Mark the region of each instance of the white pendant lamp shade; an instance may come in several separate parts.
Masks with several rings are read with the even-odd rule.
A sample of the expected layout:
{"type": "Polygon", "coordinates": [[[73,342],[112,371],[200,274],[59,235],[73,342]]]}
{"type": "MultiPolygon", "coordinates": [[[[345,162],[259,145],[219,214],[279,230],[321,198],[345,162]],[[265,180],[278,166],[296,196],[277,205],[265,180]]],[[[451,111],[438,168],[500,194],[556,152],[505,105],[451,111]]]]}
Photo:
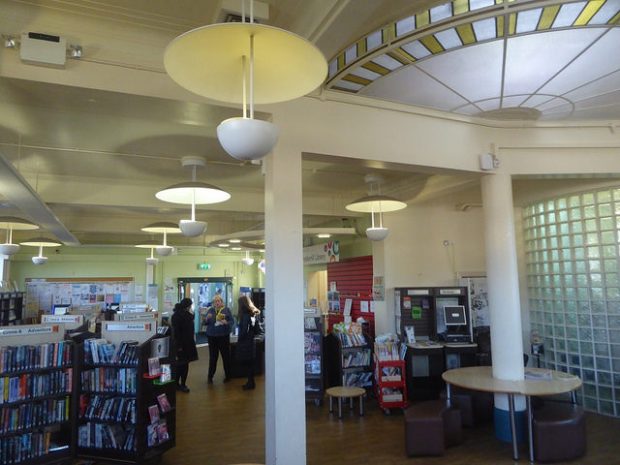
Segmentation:
{"type": "Polygon", "coordinates": [[[212,204],[223,202],[230,199],[231,195],[227,192],[213,185],[196,181],[189,181],[172,185],[159,191],[155,195],[157,199],[170,203],[191,205],[193,202],[197,205],[212,204]]]}
{"type": "Polygon", "coordinates": [[[253,265],[254,261],[254,259],[253,258],[249,256],[249,251],[246,251],[245,256],[242,260],[242,261],[245,265],[249,266],[253,265]]]}
{"type": "Polygon", "coordinates": [[[37,225],[21,218],[15,217],[0,217],[0,229],[6,229],[6,239],[4,244],[0,244],[0,254],[9,256],[16,254],[20,249],[20,245],[12,243],[12,234],[14,230],[35,230],[39,228],[37,225]]]}
{"type": "Polygon", "coordinates": [[[154,241],[145,241],[145,242],[135,245],[135,247],[139,248],[143,248],[150,249],[150,257],[147,257],[146,260],[147,265],[156,265],[158,262],[158,258],[154,257],[153,253],[155,248],[158,247],[159,244],[154,241]]]}
{"type": "Polygon", "coordinates": [[[407,204],[391,197],[380,195],[369,195],[356,200],[345,206],[346,209],[350,211],[367,213],[380,212],[384,213],[396,211],[406,208],[407,204]]]}
{"type": "Polygon", "coordinates": [[[48,238],[42,237],[37,237],[22,242],[19,244],[26,246],[31,246],[39,248],[39,252],[37,256],[33,256],[32,259],[33,264],[38,265],[43,265],[48,261],[48,257],[43,256],[43,247],[57,247],[63,244],[48,238]]]}
{"type": "Polygon", "coordinates": [[[240,117],[225,119],[217,128],[217,133],[218,139],[224,150],[232,157],[242,161],[260,159],[269,153],[275,145],[279,136],[279,128],[271,122],[260,120],[240,117]]]}
{"type": "Polygon", "coordinates": [[[164,54],[164,64],[166,71],[177,84],[201,96],[227,103],[244,103],[242,57],[250,58],[250,38],[254,37],[254,89],[253,102],[258,104],[288,101],[310,93],[322,83],[327,74],[327,63],[321,51],[305,39],[291,32],[278,28],[261,24],[237,22],[212,24],[191,30],[174,39],[167,47],[164,54]]]}
{"type": "Polygon", "coordinates": [[[203,221],[198,221],[186,220],[182,219],[179,223],[179,227],[183,235],[187,237],[195,237],[200,235],[205,232],[207,227],[207,223],[203,221]]]}
{"type": "Polygon", "coordinates": [[[159,233],[163,234],[163,243],[160,245],[156,245],[155,248],[156,253],[161,256],[169,256],[173,251],[175,247],[167,245],[167,234],[178,234],[182,232],[177,225],[173,223],[165,222],[157,222],[141,228],[142,231],[152,233],[159,233]]]}
{"type": "Polygon", "coordinates": [[[389,232],[388,228],[382,227],[370,227],[366,229],[366,234],[367,238],[373,241],[380,241],[384,239],[388,236],[389,232]]]}

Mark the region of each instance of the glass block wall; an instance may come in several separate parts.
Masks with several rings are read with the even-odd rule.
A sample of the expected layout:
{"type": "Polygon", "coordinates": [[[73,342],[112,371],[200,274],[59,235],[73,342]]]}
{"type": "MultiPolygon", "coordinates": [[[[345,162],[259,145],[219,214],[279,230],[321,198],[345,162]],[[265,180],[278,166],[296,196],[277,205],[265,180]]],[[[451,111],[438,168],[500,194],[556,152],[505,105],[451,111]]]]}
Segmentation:
{"type": "Polygon", "coordinates": [[[620,261],[619,254],[620,232],[620,187],[566,196],[533,204],[524,209],[524,221],[527,262],[527,273],[531,327],[543,336],[545,344],[544,366],[575,374],[583,379],[583,387],[578,394],[579,400],[586,409],[609,415],[620,416],[620,261]]]}

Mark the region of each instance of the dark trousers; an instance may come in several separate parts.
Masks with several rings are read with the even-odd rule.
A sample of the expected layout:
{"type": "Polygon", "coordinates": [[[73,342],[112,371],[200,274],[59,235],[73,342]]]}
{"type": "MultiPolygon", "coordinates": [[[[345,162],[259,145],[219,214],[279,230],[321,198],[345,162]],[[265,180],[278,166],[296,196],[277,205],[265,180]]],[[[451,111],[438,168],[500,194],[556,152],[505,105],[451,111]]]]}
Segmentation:
{"type": "Polygon", "coordinates": [[[178,385],[185,385],[188,375],[189,363],[185,361],[177,361],[175,365],[175,379],[178,385]]]}
{"type": "Polygon", "coordinates": [[[209,353],[209,361],[208,378],[212,379],[216,370],[218,358],[218,353],[221,354],[223,363],[225,378],[230,378],[231,373],[230,370],[230,338],[228,334],[227,336],[208,337],[209,353]]]}
{"type": "Polygon", "coordinates": [[[249,386],[255,386],[254,373],[255,369],[254,371],[255,359],[250,359],[252,360],[243,361],[242,364],[244,366],[246,374],[247,374],[247,381],[246,385],[249,386]]]}

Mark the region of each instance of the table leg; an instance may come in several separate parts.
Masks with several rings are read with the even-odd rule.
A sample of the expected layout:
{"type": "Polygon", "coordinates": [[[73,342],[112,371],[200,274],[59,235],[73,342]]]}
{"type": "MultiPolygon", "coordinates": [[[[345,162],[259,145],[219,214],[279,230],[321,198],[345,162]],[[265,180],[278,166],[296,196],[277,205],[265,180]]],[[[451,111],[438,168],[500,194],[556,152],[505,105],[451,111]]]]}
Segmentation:
{"type": "Polygon", "coordinates": [[[512,439],[513,453],[513,460],[519,460],[518,444],[516,427],[515,412],[514,394],[508,394],[510,423],[512,439]]]}
{"type": "Polygon", "coordinates": [[[572,391],[571,392],[571,403],[573,404],[577,404],[576,391],[574,390],[572,391]]]}
{"type": "Polygon", "coordinates": [[[363,395],[359,397],[360,415],[360,416],[364,416],[364,395],[363,395]]]}
{"type": "Polygon", "coordinates": [[[353,410],[354,405],[353,402],[353,397],[350,397],[349,400],[350,406],[350,410],[353,410]]]}
{"type": "Polygon", "coordinates": [[[534,464],[534,452],[533,429],[533,418],[531,404],[531,396],[526,396],[527,411],[528,429],[528,439],[529,453],[530,463],[534,464]]]}
{"type": "Polygon", "coordinates": [[[446,383],[446,404],[449,409],[451,406],[451,387],[450,383],[446,383]]]}
{"type": "Polygon", "coordinates": [[[342,397],[338,397],[338,413],[339,419],[342,419],[342,397]]]}
{"type": "Polygon", "coordinates": [[[329,412],[332,413],[333,413],[333,396],[330,395],[329,398],[329,412]]]}

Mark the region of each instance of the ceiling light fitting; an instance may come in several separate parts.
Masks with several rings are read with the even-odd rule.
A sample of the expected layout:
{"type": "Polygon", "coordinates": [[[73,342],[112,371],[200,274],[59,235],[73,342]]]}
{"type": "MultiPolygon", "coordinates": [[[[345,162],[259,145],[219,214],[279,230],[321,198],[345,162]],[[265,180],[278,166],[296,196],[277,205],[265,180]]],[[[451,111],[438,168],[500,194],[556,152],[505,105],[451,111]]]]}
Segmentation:
{"type": "Polygon", "coordinates": [[[38,238],[33,238],[26,241],[20,242],[21,245],[28,246],[38,247],[39,249],[38,255],[32,257],[32,262],[36,265],[42,265],[46,263],[49,257],[43,256],[43,247],[57,247],[63,245],[59,242],[48,238],[42,237],[36,237],[38,238]]]}
{"type": "Polygon", "coordinates": [[[250,257],[249,253],[246,249],[245,256],[242,260],[242,261],[245,265],[249,266],[253,265],[254,261],[254,258],[250,257]]]}
{"type": "Polygon", "coordinates": [[[219,203],[227,200],[231,197],[229,193],[213,185],[197,181],[196,178],[196,170],[198,166],[205,166],[206,162],[202,157],[189,156],[182,158],[181,162],[183,166],[192,168],[192,181],[179,183],[168,187],[156,193],[156,198],[162,201],[179,204],[191,204],[191,219],[181,219],[179,223],[180,230],[184,236],[191,237],[199,236],[206,231],[207,223],[202,221],[197,221],[195,217],[195,208],[197,204],[210,204],[219,203]]]}
{"type": "Polygon", "coordinates": [[[280,28],[254,23],[253,1],[250,1],[250,22],[245,21],[245,0],[242,0],[242,22],[212,24],[191,30],[174,39],[167,47],[164,57],[165,69],[172,79],[184,88],[204,97],[228,103],[242,103],[243,116],[224,120],[217,128],[218,140],[228,154],[239,160],[252,160],[262,158],[274,148],[279,135],[279,129],[271,122],[254,119],[254,103],[276,103],[294,99],[307,94],[317,88],[327,76],[327,63],[320,50],[302,37],[280,28]]]}
{"type": "Polygon", "coordinates": [[[158,258],[154,257],[154,251],[158,246],[158,244],[154,241],[146,241],[146,242],[139,244],[135,245],[135,247],[140,248],[146,248],[150,249],[150,257],[147,257],[146,260],[147,265],[156,265],[158,262],[158,258]]]}
{"type": "Polygon", "coordinates": [[[175,248],[167,244],[167,234],[177,234],[182,233],[180,229],[177,225],[173,223],[163,222],[159,222],[141,228],[142,231],[152,233],[163,233],[163,241],[162,245],[155,246],[155,250],[158,255],[163,256],[169,256],[175,248]]]}
{"type": "Polygon", "coordinates": [[[39,229],[39,226],[21,218],[15,217],[0,217],[0,229],[6,229],[6,239],[4,244],[0,244],[0,255],[10,256],[15,254],[20,250],[20,245],[12,243],[13,237],[13,230],[34,230],[39,229]]]}
{"type": "Polygon", "coordinates": [[[389,229],[383,226],[383,213],[397,211],[406,208],[407,204],[396,199],[378,193],[380,184],[384,181],[381,177],[373,175],[368,175],[364,178],[366,183],[370,185],[370,191],[369,195],[356,200],[345,206],[347,210],[356,212],[371,213],[371,227],[366,229],[366,234],[369,239],[375,241],[380,241],[386,238],[389,233],[389,229]],[[377,193],[373,194],[373,186],[376,186],[377,193]],[[375,223],[376,215],[378,219],[378,227],[375,223]]]}

